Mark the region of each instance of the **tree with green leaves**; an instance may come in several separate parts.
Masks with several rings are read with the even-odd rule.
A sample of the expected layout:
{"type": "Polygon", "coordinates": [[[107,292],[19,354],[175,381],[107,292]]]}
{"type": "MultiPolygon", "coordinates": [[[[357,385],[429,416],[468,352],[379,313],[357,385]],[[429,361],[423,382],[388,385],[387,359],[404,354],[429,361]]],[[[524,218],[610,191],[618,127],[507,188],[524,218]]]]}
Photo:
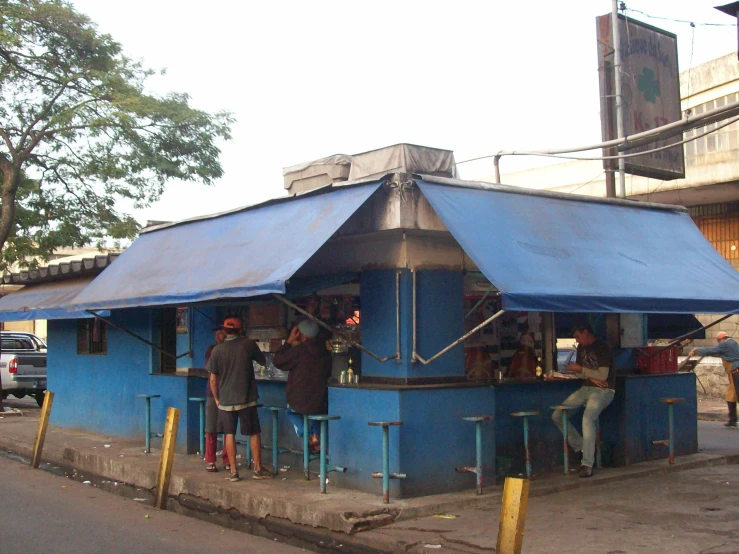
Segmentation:
{"type": "Polygon", "coordinates": [[[139,230],[134,218],[115,209],[118,202],[125,198],[137,208],[145,207],[160,198],[168,181],[198,181],[208,185],[221,176],[219,140],[230,140],[231,115],[226,111],[212,114],[190,107],[187,94],[152,95],[144,91],[145,80],[154,73],[123,54],[121,46],[108,35],[100,33],[92,21],[63,0],[0,0],[0,263],[0,267],[35,257],[46,259],[57,247],[101,244],[104,240],[133,238],[139,230]]]}

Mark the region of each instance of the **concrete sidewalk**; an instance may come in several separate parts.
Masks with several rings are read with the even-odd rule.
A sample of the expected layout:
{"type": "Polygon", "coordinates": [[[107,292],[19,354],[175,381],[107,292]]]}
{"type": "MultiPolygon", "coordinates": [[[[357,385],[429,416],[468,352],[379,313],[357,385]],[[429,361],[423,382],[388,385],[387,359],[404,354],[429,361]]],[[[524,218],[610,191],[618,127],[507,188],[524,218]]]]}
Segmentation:
{"type": "MultiPolygon", "coordinates": [[[[306,482],[301,469],[282,468],[275,480],[253,481],[249,470],[241,469],[244,481],[236,483],[226,481],[227,472],[205,473],[203,461],[196,457],[176,454],[174,462],[168,509],[181,512],[224,513],[276,529],[275,535],[300,535],[304,545],[312,543],[318,548],[360,552],[424,552],[429,529],[444,529],[449,536],[465,537],[457,547],[467,552],[489,552],[495,545],[502,490],[502,486],[486,486],[483,496],[475,496],[473,477],[468,492],[391,501],[389,505],[382,504],[380,480],[377,495],[335,488],[329,482],[327,494],[320,494],[317,476],[306,482]],[[481,513],[485,513],[486,525],[481,525],[481,513]]],[[[131,485],[138,490],[137,495],[150,499],[155,484],[159,453],[145,454],[141,443],[121,440],[90,433],[50,426],[47,433],[43,456],[47,469],[71,467],[77,479],[131,485]]],[[[531,498],[567,491],[582,491],[595,486],[702,467],[721,466],[733,460],[730,454],[710,452],[677,458],[675,466],[669,466],[666,460],[598,471],[592,479],[579,479],[575,474],[568,476],[557,473],[536,475],[531,484],[531,498]]],[[[14,417],[0,417],[0,449],[30,459],[37,429],[38,411],[14,417]]],[[[465,478],[455,475],[450,470],[450,478],[465,478]]],[[[438,547],[431,545],[428,552],[438,547]]]]}
{"type": "Polygon", "coordinates": [[[698,395],[698,419],[706,421],[728,421],[728,411],[727,402],[721,399],[717,398],[698,395]]]}

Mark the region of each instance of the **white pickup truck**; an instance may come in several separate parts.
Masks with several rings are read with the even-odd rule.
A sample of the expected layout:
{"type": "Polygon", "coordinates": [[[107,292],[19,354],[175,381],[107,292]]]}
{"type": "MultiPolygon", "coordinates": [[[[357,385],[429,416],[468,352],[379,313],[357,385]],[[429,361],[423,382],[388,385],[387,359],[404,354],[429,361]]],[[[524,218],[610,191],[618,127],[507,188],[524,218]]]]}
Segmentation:
{"type": "Polygon", "coordinates": [[[30,395],[34,397],[39,406],[42,405],[46,388],[47,370],[47,345],[42,339],[32,333],[8,331],[1,331],[0,336],[0,382],[2,386],[2,399],[11,394],[18,399],[30,395]]]}

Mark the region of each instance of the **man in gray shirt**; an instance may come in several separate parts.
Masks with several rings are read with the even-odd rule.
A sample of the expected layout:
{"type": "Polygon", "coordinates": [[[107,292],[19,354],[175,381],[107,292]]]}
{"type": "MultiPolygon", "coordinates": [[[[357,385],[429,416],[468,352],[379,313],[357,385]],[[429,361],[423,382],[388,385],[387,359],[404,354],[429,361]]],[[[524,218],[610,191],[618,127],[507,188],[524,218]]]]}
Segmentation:
{"type": "Polygon", "coordinates": [[[258,390],[254,374],[253,361],[265,366],[265,357],[254,342],[245,337],[240,336],[241,322],[236,318],[227,318],[222,327],[226,334],[226,340],[215,347],[205,368],[210,372],[209,383],[218,409],[218,431],[225,435],[224,446],[230,462],[230,481],[240,481],[236,459],[236,450],[235,435],[239,421],[242,434],[250,436],[252,454],[254,459],[253,479],[264,479],[273,478],[274,474],[261,466],[261,431],[257,409],[258,390]]]}
{"type": "Polygon", "coordinates": [[[732,428],[737,428],[737,392],[739,388],[739,344],[724,331],[718,333],[716,337],[717,345],[713,347],[701,347],[695,348],[690,351],[689,356],[697,355],[702,356],[715,356],[721,358],[725,369],[729,378],[729,384],[726,396],[729,412],[729,421],[725,426],[732,428]]]}

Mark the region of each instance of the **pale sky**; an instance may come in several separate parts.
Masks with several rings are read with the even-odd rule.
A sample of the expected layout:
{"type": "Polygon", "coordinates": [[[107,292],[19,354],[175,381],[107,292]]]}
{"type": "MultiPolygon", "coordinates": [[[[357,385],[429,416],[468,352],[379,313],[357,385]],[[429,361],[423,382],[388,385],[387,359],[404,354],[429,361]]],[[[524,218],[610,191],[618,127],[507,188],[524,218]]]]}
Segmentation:
{"type": "MultiPolygon", "coordinates": [[[[73,0],[73,4],[122,44],[125,53],[153,69],[167,68],[166,75],[150,79],[151,90],[158,93],[173,91],[190,93],[194,107],[212,111],[227,109],[234,113],[233,140],[222,145],[223,178],[214,186],[171,182],[160,203],[134,213],[138,220],[174,220],[227,210],[285,195],[282,168],[337,153],[352,154],[403,142],[454,150],[457,162],[502,150],[559,148],[599,142],[600,135],[595,16],[611,12],[610,0],[576,0],[512,2],[493,0],[438,2],[408,0],[338,1],[133,0],[73,0]]],[[[693,66],[737,50],[737,28],[698,25],[648,18],[634,9],[659,17],[705,23],[733,24],[736,20],[712,8],[721,0],[637,0],[627,3],[628,16],[678,34],[680,70],[693,66]]],[[[493,175],[492,160],[459,165],[461,178],[472,179],[493,175]]],[[[551,162],[539,158],[506,159],[506,170],[551,162]]]]}

